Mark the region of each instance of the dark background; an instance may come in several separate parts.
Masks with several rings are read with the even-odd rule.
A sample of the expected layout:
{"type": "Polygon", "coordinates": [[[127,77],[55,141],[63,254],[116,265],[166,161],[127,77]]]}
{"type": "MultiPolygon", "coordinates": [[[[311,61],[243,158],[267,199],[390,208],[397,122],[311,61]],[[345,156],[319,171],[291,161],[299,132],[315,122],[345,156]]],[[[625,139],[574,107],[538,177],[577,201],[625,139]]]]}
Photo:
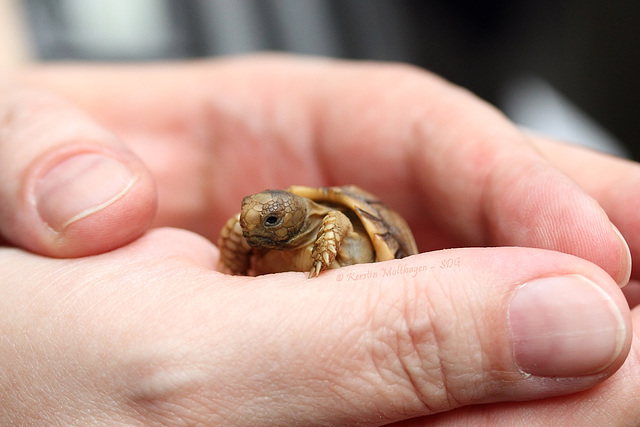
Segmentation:
{"type": "Polygon", "coordinates": [[[418,0],[163,0],[148,1],[130,0],[139,7],[132,11],[123,10],[125,3],[118,1],[104,5],[104,20],[114,20],[103,36],[114,40],[125,31],[131,41],[130,45],[95,45],[77,29],[84,18],[95,19],[96,8],[86,8],[93,0],[27,0],[23,3],[39,58],[45,60],[71,59],[120,61],[213,56],[263,50],[279,50],[357,59],[368,59],[409,62],[434,71],[499,106],[506,82],[516,75],[535,75],[541,77],[613,135],[635,159],[640,159],[640,142],[637,137],[640,91],[638,72],[640,61],[640,0],[599,1],[595,0],[522,1],[418,0]],[[141,4],[164,11],[162,27],[149,27],[146,18],[152,15],[139,9],[141,4]],[[136,36],[146,41],[138,50],[130,48],[136,36]],[[136,13],[130,21],[121,19],[136,13]]]}

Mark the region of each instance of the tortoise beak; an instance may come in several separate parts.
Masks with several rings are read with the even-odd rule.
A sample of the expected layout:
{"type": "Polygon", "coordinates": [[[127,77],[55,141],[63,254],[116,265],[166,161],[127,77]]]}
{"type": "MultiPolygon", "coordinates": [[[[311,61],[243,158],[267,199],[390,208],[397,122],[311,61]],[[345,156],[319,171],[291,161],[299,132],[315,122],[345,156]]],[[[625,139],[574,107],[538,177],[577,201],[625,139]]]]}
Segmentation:
{"type": "Polygon", "coordinates": [[[271,240],[267,238],[262,236],[250,235],[243,233],[243,235],[249,246],[256,248],[273,248],[274,244],[271,240]]]}
{"type": "Polygon", "coordinates": [[[256,248],[269,249],[282,250],[287,249],[288,240],[280,241],[276,241],[270,238],[262,236],[256,235],[247,235],[243,233],[243,235],[249,246],[256,248]]]}

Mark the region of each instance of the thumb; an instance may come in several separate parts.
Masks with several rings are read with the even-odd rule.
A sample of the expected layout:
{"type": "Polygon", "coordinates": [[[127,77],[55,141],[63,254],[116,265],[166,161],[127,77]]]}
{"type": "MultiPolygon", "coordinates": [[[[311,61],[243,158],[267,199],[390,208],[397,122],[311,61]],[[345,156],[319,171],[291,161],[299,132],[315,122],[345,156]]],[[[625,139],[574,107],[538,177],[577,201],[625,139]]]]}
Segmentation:
{"type": "MultiPolygon", "coordinates": [[[[576,392],[597,385],[621,366],[629,350],[631,339],[630,316],[620,289],[602,269],[579,258],[545,250],[522,248],[494,248],[490,249],[464,249],[422,254],[401,260],[355,266],[329,271],[299,287],[286,282],[304,280],[302,274],[274,275],[247,279],[248,287],[235,287],[234,295],[250,292],[239,299],[248,303],[225,303],[236,319],[240,352],[231,352],[242,372],[220,372],[216,382],[207,377],[209,383],[228,384],[225,396],[238,395],[250,402],[262,402],[273,407],[297,407],[294,418],[251,420],[256,423],[309,424],[345,425],[350,423],[379,424],[450,410],[462,406],[492,402],[536,399],[576,392]]],[[[263,412],[256,405],[246,407],[254,416],[263,412]]],[[[218,312],[211,315],[216,319],[225,318],[218,312]]]]}
{"type": "Polygon", "coordinates": [[[47,93],[25,88],[6,87],[0,87],[0,232],[5,240],[35,252],[54,257],[77,257],[108,251],[129,242],[147,229],[154,215],[156,204],[155,188],[150,174],[136,157],[126,149],[118,139],[75,108],[47,93]]]}

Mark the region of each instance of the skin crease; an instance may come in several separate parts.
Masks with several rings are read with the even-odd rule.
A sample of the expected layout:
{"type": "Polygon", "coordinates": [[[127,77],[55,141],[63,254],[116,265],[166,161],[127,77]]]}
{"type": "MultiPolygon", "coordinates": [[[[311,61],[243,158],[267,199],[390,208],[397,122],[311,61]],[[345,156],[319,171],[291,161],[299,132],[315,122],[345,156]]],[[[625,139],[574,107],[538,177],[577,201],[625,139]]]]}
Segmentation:
{"type": "MultiPolygon", "coordinates": [[[[18,397],[0,406],[0,421],[15,417],[45,425],[60,416],[70,423],[188,424],[196,421],[265,424],[382,424],[425,415],[411,423],[532,425],[621,423],[638,418],[638,339],[631,336],[630,322],[638,322],[637,309],[624,313],[629,332],[622,354],[600,375],[588,375],[573,382],[524,380],[513,364],[506,339],[503,308],[518,285],[537,277],[579,273],[596,281],[621,309],[627,304],[614,282],[626,284],[630,267],[627,249],[609,223],[610,217],[627,241],[633,256],[640,250],[636,193],[640,172],[637,165],[520,132],[493,109],[437,77],[410,67],[274,57],[152,66],[53,66],[22,70],[7,80],[46,90],[68,101],[3,88],[1,108],[5,132],[3,137],[24,142],[11,152],[0,139],[0,159],[16,158],[0,170],[1,232],[13,247],[0,248],[3,293],[1,330],[10,332],[0,346],[0,391],[10,385],[18,397]],[[256,278],[228,277],[213,271],[219,257],[216,248],[193,231],[215,241],[224,221],[237,211],[243,195],[294,184],[329,185],[353,183],[372,190],[409,221],[422,252],[461,246],[527,246],[531,248],[464,249],[420,254],[407,260],[412,266],[439,265],[443,259],[461,258],[461,267],[424,280],[405,276],[344,286],[333,271],[309,282],[302,272],[256,278]],[[140,180],[128,196],[52,237],[45,228],[34,228],[37,218],[26,196],[37,175],[59,156],[61,146],[72,153],[76,144],[114,156],[136,170],[140,180]],[[388,348],[384,336],[373,339],[382,347],[362,350],[360,337],[373,333],[372,324],[407,324],[420,345],[419,302],[437,313],[431,324],[442,343],[461,350],[477,344],[494,366],[490,372],[459,363],[442,384],[426,366],[442,366],[431,346],[388,348]],[[443,339],[451,318],[459,319],[458,342],[443,339]],[[78,116],[93,123],[66,134],[61,124],[78,121],[78,116]],[[423,355],[425,365],[406,365],[417,354],[423,355]],[[502,400],[538,398],[543,400],[505,404],[502,400]],[[113,229],[125,230],[112,240],[102,239],[113,229]],[[66,142],[46,148],[45,137],[66,142]],[[22,122],[15,106],[27,105],[22,122]],[[315,337],[301,347],[299,337],[315,337]],[[599,386],[561,397],[561,393],[599,386]],[[343,318],[342,329],[330,321],[343,318]],[[540,249],[562,250],[577,257],[540,249]],[[99,242],[88,251],[85,241],[99,242]],[[463,380],[476,373],[471,386],[463,380]],[[65,257],[98,254],[74,260],[65,257]]],[[[366,274],[372,266],[359,265],[342,273],[366,274]]],[[[634,269],[630,288],[636,287],[637,273],[634,269]]]]}

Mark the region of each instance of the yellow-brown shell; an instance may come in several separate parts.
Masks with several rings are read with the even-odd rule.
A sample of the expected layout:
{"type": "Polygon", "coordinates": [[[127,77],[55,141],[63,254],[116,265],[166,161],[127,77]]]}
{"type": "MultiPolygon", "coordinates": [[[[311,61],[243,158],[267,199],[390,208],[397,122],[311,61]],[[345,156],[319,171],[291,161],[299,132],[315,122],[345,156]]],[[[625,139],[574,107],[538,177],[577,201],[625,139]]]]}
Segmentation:
{"type": "Polygon", "coordinates": [[[376,261],[382,261],[401,258],[418,253],[417,246],[409,226],[401,216],[386,206],[374,195],[354,185],[337,187],[320,187],[292,186],[285,190],[296,195],[310,199],[317,203],[325,205],[331,205],[342,208],[354,213],[363,225],[373,245],[376,255],[376,261]]]}

